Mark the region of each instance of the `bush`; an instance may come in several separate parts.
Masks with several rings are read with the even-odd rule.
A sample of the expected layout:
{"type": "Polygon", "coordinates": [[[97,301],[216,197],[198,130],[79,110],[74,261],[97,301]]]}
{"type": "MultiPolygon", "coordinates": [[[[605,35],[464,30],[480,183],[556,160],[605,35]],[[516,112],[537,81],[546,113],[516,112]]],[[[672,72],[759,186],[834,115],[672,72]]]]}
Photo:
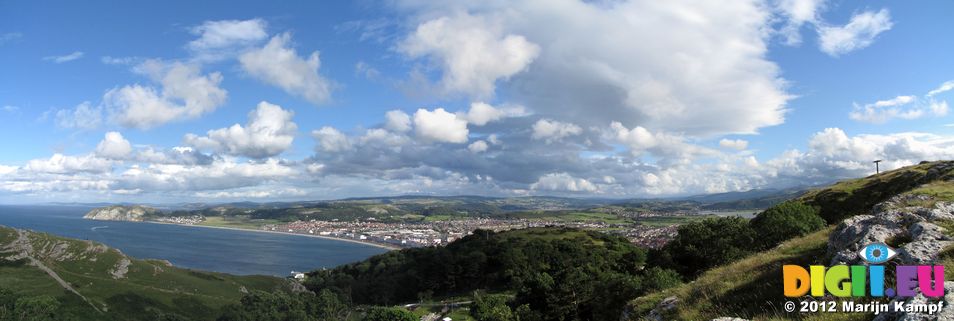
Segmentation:
{"type": "Polygon", "coordinates": [[[412,313],[406,310],[398,308],[391,308],[375,307],[370,309],[362,321],[416,321],[417,319],[412,313]]]}
{"type": "Polygon", "coordinates": [[[737,260],[751,253],[755,249],[756,233],[749,225],[746,219],[739,217],[721,217],[692,222],[679,227],[677,236],[660,251],[654,253],[656,265],[674,269],[687,278],[694,278],[705,270],[737,260]]]}
{"type": "Polygon", "coordinates": [[[824,220],[818,215],[818,210],[813,207],[797,201],[789,201],[777,205],[761,213],[751,220],[750,224],[757,234],[762,244],[761,248],[765,249],[773,247],[786,240],[805,235],[818,230],[822,228],[826,225],[824,220]]]}
{"type": "Polygon", "coordinates": [[[646,293],[659,291],[677,286],[682,284],[682,279],[679,273],[673,270],[657,267],[653,267],[646,270],[643,277],[643,286],[646,293]]]}

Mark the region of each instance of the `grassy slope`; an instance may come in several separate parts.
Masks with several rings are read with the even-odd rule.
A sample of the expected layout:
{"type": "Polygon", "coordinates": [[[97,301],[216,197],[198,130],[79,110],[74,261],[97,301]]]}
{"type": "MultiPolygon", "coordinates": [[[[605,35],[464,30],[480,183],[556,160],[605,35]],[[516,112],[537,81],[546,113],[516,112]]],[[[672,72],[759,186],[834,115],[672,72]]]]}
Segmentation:
{"type": "MultiPolygon", "coordinates": [[[[214,319],[219,313],[219,308],[227,304],[238,302],[242,295],[241,288],[267,291],[287,288],[287,281],[279,278],[260,276],[235,276],[219,273],[203,272],[177,268],[155,260],[132,260],[125,278],[115,279],[109,273],[120,260],[127,258],[121,252],[91,242],[62,238],[42,233],[31,233],[29,238],[34,250],[34,257],[41,261],[92,303],[106,312],[106,316],[98,313],[74,294],[68,292],[44,272],[22,261],[14,262],[0,260],[0,287],[13,290],[24,296],[49,295],[56,297],[78,317],[91,320],[108,319],[126,319],[149,316],[142,311],[160,311],[164,313],[175,313],[194,319],[214,319]],[[60,255],[50,255],[57,245],[66,248],[65,253],[72,256],[60,255]]],[[[16,230],[0,226],[0,248],[16,238],[16,230]]]]}
{"type": "MultiPolygon", "coordinates": [[[[771,250],[755,254],[737,262],[705,272],[696,280],[678,287],[638,298],[631,302],[632,315],[639,317],[647,315],[663,298],[677,296],[681,301],[669,317],[682,320],[706,320],[723,316],[735,316],[766,320],[798,319],[803,320],[866,320],[872,317],[866,314],[823,314],[791,315],[779,310],[786,300],[781,293],[781,265],[788,264],[807,265],[828,263],[825,254],[829,235],[834,227],[830,227],[803,237],[790,240],[771,250]]],[[[838,222],[845,217],[868,212],[874,205],[898,194],[911,194],[932,196],[932,200],[910,205],[931,206],[937,201],[954,201],[954,182],[950,181],[954,173],[930,170],[940,162],[932,162],[903,168],[863,178],[843,181],[828,187],[807,193],[798,199],[821,208],[822,214],[838,222]]],[[[954,277],[954,245],[942,254],[938,263],[945,266],[948,280],[954,277]]],[[[954,233],[954,222],[944,222],[942,226],[954,233]]]]}
{"type": "Polygon", "coordinates": [[[874,205],[896,195],[908,192],[924,184],[943,181],[954,177],[952,171],[942,172],[931,169],[939,164],[948,162],[932,162],[924,164],[910,166],[862,178],[842,181],[826,188],[811,191],[800,197],[798,199],[810,205],[820,207],[820,215],[830,224],[835,224],[848,217],[868,212],[874,205]]]}

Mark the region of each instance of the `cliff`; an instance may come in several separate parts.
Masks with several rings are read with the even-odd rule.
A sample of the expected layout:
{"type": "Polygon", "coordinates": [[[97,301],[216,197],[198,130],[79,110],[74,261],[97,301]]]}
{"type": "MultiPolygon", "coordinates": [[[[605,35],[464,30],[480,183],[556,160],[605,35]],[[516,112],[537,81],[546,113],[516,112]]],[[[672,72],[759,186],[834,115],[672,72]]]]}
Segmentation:
{"type": "Polygon", "coordinates": [[[121,221],[143,221],[144,216],[158,213],[158,210],[150,207],[136,205],[134,206],[112,206],[97,208],[92,210],[85,215],[84,214],[84,219],[121,221]]]}

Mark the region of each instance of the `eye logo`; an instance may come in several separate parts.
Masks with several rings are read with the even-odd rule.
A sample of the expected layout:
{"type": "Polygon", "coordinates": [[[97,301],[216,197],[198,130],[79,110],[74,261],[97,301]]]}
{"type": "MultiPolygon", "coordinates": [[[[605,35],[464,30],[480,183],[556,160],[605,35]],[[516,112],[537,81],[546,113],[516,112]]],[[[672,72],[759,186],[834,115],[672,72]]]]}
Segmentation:
{"type": "Polygon", "coordinates": [[[867,245],[858,252],[859,257],[871,264],[880,264],[886,262],[898,254],[894,249],[882,243],[872,243],[867,245]]]}

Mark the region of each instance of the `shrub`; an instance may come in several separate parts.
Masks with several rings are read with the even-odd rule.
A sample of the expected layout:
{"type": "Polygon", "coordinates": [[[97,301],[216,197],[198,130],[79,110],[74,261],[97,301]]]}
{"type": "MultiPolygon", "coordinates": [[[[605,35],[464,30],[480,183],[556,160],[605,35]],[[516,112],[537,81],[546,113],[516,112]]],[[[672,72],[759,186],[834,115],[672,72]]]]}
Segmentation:
{"type": "Polygon", "coordinates": [[[753,245],[756,240],[756,234],[746,219],[738,217],[721,217],[692,222],[679,227],[677,236],[661,250],[656,259],[657,265],[674,269],[687,278],[694,278],[705,270],[737,260],[749,254],[754,250],[753,245]]]}
{"type": "Polygon", "coordinates": [[[813,207],[797,201],[789,201],[777,205],[764,211],[751,220],[750,224],[757,234],[762,243],[761,249],[773,247],[786,240],[805,235],[818,230],[822,228],[826,225],[824,220],[818,215],[818,210],[813,207]]]}

